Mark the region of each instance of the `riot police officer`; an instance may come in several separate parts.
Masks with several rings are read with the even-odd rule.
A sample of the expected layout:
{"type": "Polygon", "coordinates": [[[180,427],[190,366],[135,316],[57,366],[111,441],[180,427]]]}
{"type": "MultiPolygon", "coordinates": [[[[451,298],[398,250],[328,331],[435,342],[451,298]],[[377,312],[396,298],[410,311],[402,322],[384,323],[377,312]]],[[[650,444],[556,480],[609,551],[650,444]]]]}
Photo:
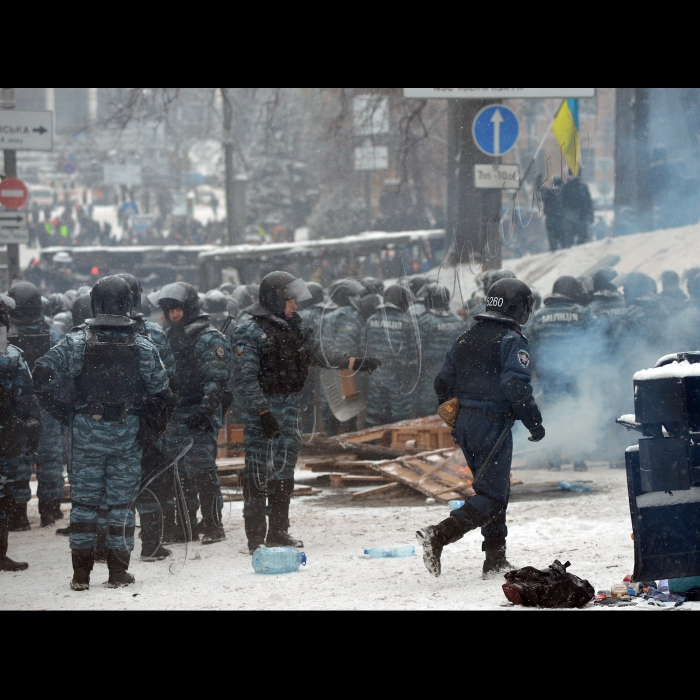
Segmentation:
{"type": "Polygon", "coordinates": [[[304,325],[296,311],[298,303],[312,299],[305,282],[285,272],[275,272],[265,277],[260,288],[259,302],[246,310],[252,319],[236,328],[233,338],[234,361],[233,370],[236,389],[244,404],[246,462],[243,482],[245,527],[251,554],[264,545],[301,547],[302,543],[289,534],[289,509],[294,487],[294,475],[301,443],[300,420],[300,394],[307,380],[309,367],[313,365],[337,370],[374,371],[380,363],[370,358],[359,361],[345,354],[327,349],[323,352],[318,341],[304,325]],[[269,531],[266,520],[269,499],[269,531]]]}
{"type": "MultiPolygon", "coordinates": [[[[41,294],[33,284],[23,281],[14,282],[8,294],[15,302],[15,307],[10,313],[9,342],[22,351],[30,371],[33,371],[36,361],[62,340],[63,334],[55,327],[45,322],[42,309],[41,294]]],[[[42,527],[50,527],[64,517],[61,511],[61,502],[64,493],[63,450],[60,424],[47,413],[41,412],[42,434],[36,459],[39,506],[42,527]]],[[[27,531],[31,529],[27,516],[27,505],[31,499],[30,482],[35,458],[30,455],[21,461],[15,488],[15,508],[10,519],[10,531],[27,531]]]]}
{"type": "Polygon", "coordinates": [[[72,444],[70,547],[72,551],[74,574],[71,586],[74,591],[88,591],[97,542],[98,512],[103,501],[110,510],[108,546],[109,588],[119,588],[132,585],[136,579],[128,573],[131,554],[134,548],[135,520],[133,505],[139,491],[143,445],[152,439],[150,435],[164,432],[171,395],[167,374],[155,345],[136,331],[136,323],[129,317],[132,310],[132,291],[123,279],[111,276],[98,281],[91,294],[93,316],[83,328],[75,330],[37,362],[34,372],[36,391],[44,409],[69,424],[69,439],[72,444]],[[74,404],[63,403],[61,390],[72,383],[75,394],[74,404]]]}
{"type": "MultiPolygon", "coordinates": [[[[185,496],[193,537],[197,541],[203,534],[202,545],[212,545],[225,540],[222,518],[223,502],[216,464],[218,436],[231,403],[231,397],[228,388],[231,358],[230,345],[226,337],[210,324],[208,316],[200,311],[199,298],[195,288],[185,282],[166,286],[157,296],[149,297],[162,308],[168,321],[167,337],[175,357],[179,387],[177,407],[168,427],[166,445],[169,456],[177,454],[189,437],[195,441],[193,447],[179,465],[179,474],[185,496]],[[199,533],[195,528],[199,506],[203,515],[199,533]]],[[[179,537],[168,537],[166,541],[182,541],[184,516],[181,512],[179,537]]]]}
{"type": "Polygon", "coordinates": [[[422,352],[421,357],[422,362],[420,382],[416,394],[416,417],[435,415],[438,408],[432,385],[444,363],[446,348],[451,348],[456,340],[465,330],[465,322],[450,310],[451,293],[447,288],[436,283],[427,285],[424,294],[425,312],[418,319],[422,352]]]}
{"type": "MultiPolygon", "coordinates": [[[[162,471],[167,461],[162,449],[162,444],[156,444],[155,439],[143,444],[142,469],[142,484],[149,487],[144,488],[136,504],[140,517],[142,548],[141,560],[145,562],[163,561],[173,553],[163,547],[161,541],[160,515],[162,512],[164,532],[175,528],[175,517],[174,498],[171,473],[162,471]],[[160,476],[152,480],[160,472],[160,476]]],[[[148,321],[142,311],[143,290],[140,282],[135,276],[128,274],[116,275],[128,284],[132,293],[132,309],[130,317],[136,324],[136,331],[142,336],[150,340],[156,347],[167,373],[171,390],[175,396],[178,392],[175,359],[170,345],[162,327],[155,323],[148,321]]],[[[168,415],[171,416],[174,405],[168,407],[168,415]]],[[[100,523],[107,531],[107,523],[100,523]]]]}
{"type": "MultiPolygon", "coordinates": [[[[321,403],[319,379],[320,375],[318,367],[311,367],[309,371],[309,378],[300,396],[302,416],[302,432],[306,434],[317,432],[322,424],[321,412],[316,410],[317,398],[320,407],[321,403]]],[[[312,299],[304,303],[298,312],[304,323],[306,330],[310,331],[316,338],[320,340],[321,319],[329,312],[327,308],[332,302],[326,301],[323,287],[317,283],[307,283],[312,299]]],[[[333,310],[337,307],[333,304],[333,310]]]]}
{"type": "Polygon", "coordinates": [[[410,291],[406,286],[394,285],[385,291],[383,304],[379,306],[367,324],[367,346],[382,361],[382,367],[371,376],[369,389],[367,425],[373,426],[385,425],[413,418],[413,395],[417,387],[418,357],[418,342],[419,334],[416,320],[407,313],[414,299],[410,291]]]}
{"type": "Polygon", "coordinates": [[[15,562],[7,556],[9,535],[9,516],[13,510],[15,481],[20,461],[37,449],[41,433],[40,409],[33,392],[32,378],[21,351],[7,342],[10,310],[16,307],[13,299],[0,294],[0,572],[18,572],[28,570],[28,564],[15,562]]]}
{"type": "Polygon", "coordinates": [[[485,577],[510,569],[506,556],[507,527],[506,514],[509,498],[513,442],[510,430],[514,419],[520,420],[531,433],[534,443],[543,440],[545,436],[542,417],[532,392],[529,343],[520,330],[531,315],[535,300],[528,286],[518,280],[506,279],[496,283],[488,293],[486,311],[477,318],[477,325],[463,334],[451,349],[435,382],[435,390],[441,403],[458,398],[461,406],[454,434],[479,484],[475,482],[476,496],[467,499],[464,507],[453,512],[450,518],[436,526],[423,529],[416,534],[423,547],[425,564],[430,573],[437,577],[441,575],[441,557],[445,546],[461,540],[466,533],[481,528],[485,540],[483,548],[486,554],[485,577]],[[502,443],[491,464],[481,473],[485,462],[502,439],[502,443]]]}

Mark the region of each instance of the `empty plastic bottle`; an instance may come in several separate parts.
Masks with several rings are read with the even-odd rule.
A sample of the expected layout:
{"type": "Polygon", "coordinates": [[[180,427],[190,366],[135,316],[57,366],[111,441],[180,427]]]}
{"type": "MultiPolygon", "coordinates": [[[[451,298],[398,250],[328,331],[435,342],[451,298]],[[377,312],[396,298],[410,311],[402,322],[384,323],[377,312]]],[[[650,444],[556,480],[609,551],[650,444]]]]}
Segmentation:
{"type": "Polygon", "coordinates": [[[450,501],[449,504],[449,508],[453,511],[461,509],[465,504],[465,501],[456,500],[454,501],[450,501]]]}
{"type": "Polygon", "coordinates": [[[388,559],[392,558],[397,559],[415,557],[415,546],[406,546],[404,547],[396,548],[392,549],[376,548],[365,550],[365,555],[367,555],[373,559],[388,559]]]}
{"type": "Polygon", "coordinates": [[[260,548],[255,553],[253,557],[253,567],[257,574],[272,575],[289,574],[298,571],[300,567],[307,565],[307,555],[292,548],[260,548]]]}
{"type": "Polygon", "coordinates": [[[563,491],[574,493],[591,493],[591,487],[581,482],[573,482],[569,483],[565,482],[561,482],[558,484],[558,488],[563,491]]]}

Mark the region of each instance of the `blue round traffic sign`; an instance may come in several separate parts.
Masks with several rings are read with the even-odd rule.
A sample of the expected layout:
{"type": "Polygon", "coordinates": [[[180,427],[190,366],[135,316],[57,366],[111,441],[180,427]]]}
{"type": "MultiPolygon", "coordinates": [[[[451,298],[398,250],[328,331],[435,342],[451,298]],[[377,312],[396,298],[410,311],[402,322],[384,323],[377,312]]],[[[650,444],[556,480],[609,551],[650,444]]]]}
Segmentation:
{"type": "Polygon", "coordinates": [[[479,149],[488,156],[494,157],[503,156],[512,150],[516,145],[520,131],[519,121],[515,113],[510,109],[501,105],[493,105],[482,110],[477,116],[474,122],[473,131],[474,140],[479,149]]]}
{"type": "Polygon", "coordinates": [[[64,165],[63,169],[64,173],[69,174],[74,174],[76,171],[76,167],[74,163],[68,163],[64,165]]]}

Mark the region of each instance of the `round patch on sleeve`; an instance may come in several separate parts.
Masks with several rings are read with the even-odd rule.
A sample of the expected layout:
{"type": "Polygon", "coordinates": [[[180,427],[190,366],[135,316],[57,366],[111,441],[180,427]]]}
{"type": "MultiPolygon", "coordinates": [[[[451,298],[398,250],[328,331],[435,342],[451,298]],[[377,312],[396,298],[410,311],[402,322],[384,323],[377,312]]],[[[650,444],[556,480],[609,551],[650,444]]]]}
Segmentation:
{"type": "Polygon", "coordinates": [[[216,352],[217,356],[221,359],[225,359],[225,349],[222,347],[217,347],[216,352]]]}
{"type": "Polygon", "coordinates": [[[518,354],[519,360],[522,366],[527,369],[530,365],[530,356],[528,352],[524,350],[520,350],[518,354]]]}

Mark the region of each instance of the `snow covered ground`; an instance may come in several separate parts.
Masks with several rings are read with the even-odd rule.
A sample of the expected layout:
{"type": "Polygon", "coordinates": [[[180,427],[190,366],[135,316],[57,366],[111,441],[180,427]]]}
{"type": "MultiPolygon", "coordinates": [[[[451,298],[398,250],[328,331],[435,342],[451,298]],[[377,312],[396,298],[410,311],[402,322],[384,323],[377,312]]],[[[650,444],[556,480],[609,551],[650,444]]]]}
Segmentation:
{"type": "MultiPolygon", "coordinates": [[[[56,537],[52,529],[11,535],[10,555],[32,565],[26,574],[0,574],[0,610],[441,610],[495,610],[508,605],[498,580],[484,582],[480,574],[483,561],[480,537],[472,534],[445,552],[443,578],[435,581],[424,569],[421,558],[371,561],[362,556],[367,547],[415,544],[415,530],[448,517],[447,507],[425,505],[419,500],[390,506],[352,505],[348,491],[325,490],[322,496],[294,500],[292,508],[293,533],[305,539],[309,567],[289,576],[267,577],[254,574],[245,547],[241,503],[235,503],[227,512],[227,542],[217,546],[201,548],[201,560],[190,561],[178,576],[169,572],[170,563],[148,564],[133,561],[132,570],[137,579],[136,587],[112,592],[101,585],[107,578],[106,566],[95,567],[92,591],[81,595],[70,591],[71,567],[67,539],[56,537]]],[[[572,572],[588,579],[597,590],[609,589],[632,573],[634,556],[624,472],[597,467],[582,477],[593,483],[594,492],[588,495],[564,496],[551,500],[529,500],[512,504],[509,513],[511,562],[518,565],[546,568],[556,559],[573,562],[572,572]]],[[[515,474],[528,485],[575,479],[570,466],[560,474],[522,470],[515,474]]],[[[35,500],[30,508],[32,525],[39,525],[35,500]]],[[[178,569],[183,563],[184,547],[176,547],[178,569]]],[[[300,472],[298,477],[309,479],[309,472],[300,472]]],[[[688,609],[700,609],[700,605],[688,605],[688,609]]]]}

